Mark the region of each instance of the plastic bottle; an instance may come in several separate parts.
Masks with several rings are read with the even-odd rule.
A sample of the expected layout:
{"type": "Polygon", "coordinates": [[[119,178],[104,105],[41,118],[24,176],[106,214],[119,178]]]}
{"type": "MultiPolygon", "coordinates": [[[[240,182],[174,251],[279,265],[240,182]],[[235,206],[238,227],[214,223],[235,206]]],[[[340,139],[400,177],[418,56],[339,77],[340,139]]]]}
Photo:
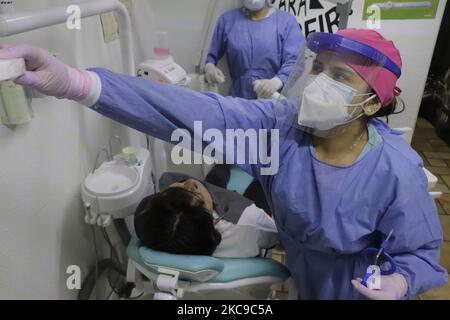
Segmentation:
{"type": "Polygon", "coordinates": [[[136,155],[137,151],[135,147],[130,146],[123,149],[122,152],[125,164],[128,166],[135,166],[138,162],[137,156],[136,155]]]}

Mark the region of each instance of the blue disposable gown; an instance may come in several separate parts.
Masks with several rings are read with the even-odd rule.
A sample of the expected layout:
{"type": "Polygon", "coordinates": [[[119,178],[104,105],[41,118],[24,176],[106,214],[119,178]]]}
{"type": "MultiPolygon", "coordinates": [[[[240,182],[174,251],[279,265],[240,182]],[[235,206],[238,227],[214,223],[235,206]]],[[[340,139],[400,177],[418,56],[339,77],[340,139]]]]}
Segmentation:
{"type": "Polygon", "coordinates": [[[232,83],[230,91],[230,96],[252,99],[257,97],[253,89],[253,80],[264,79],[270,79],[276,76],[285,83],[305,43],[304,37],[294,16],[284,11],[277,10],[271,15],[263,20],[251,21],[240,8],[226,12],[218,19],[206,63],[212,63],[216,65],[226,52],[232,83]]]}
{"type": "Polygon", "coordinates": [[[194,121],[202,121],[203,129],[215,128],[224,133],[225,129],[280,129],[280,169],[276,175],[264,176],[260,174],[261,164],[241,165],[242,169],[260,180],[273,211],[280,239],[286,251],[287,265],[295,281],[301,299],[363,299],[351,285],[351,279],[364,276],[367,266],[362,261],[360,253],[364,248],[378,246],[390,230],[395,229],[386,251],[394,257],[398,267],[397,271],[406,277],[409,287],[408,298],[443,284],[447,281],[447,272],[438,264],[442,236],[442,232],[435,205],[427,190],[427,181],[420,158],[403,140],[399,133],[391,129],[381,121],[371,120],[384,140],[353,165],[346,167],[338,167],[324,163],[316,158],[310,144],[310,136],[292,125],[296,118],[296,108],[289,104],[276,106],[272,100],[248,100],[221,96],[211,93],[199,93],[170,85],[159,84],[141,79],[113,73],[103,69],[93,69],[101,78],[102,90],[99,100],[92,108],[101,114],[140,131],[169,142],[174,129],[183,128],[193,133],[194,121]]]}

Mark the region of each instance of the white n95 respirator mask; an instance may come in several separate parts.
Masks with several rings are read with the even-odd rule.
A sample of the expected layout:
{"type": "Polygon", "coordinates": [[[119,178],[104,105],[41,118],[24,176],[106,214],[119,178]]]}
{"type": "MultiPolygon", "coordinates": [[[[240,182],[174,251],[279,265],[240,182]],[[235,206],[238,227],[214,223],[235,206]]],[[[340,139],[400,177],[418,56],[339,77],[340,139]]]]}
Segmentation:
{"type": "Polygon", "coordinates": [[[350,115],[348,107],[360,107],[376,95],[373,95],[363,102],[356,104],[352,104],[354,96],[363,96],[371,94],[365,94],[359,95],[355,89],[340,82],[334,80],[324,73],[315,76],[311,76],[309,83],[305,88],[303,94],[298,117],[298,125],[306,127],[326,131],[359,118],[362,113],[355,117],[355,114],[361,111],[356,108],[350,115]]]}
{"type": "Polygon", "coordinates": [[[267,4],[267,0],[243,0],[242,2],[244,7],[249,10],[252,11],[259,11],[263,9],[266,5],[267,4]]]}

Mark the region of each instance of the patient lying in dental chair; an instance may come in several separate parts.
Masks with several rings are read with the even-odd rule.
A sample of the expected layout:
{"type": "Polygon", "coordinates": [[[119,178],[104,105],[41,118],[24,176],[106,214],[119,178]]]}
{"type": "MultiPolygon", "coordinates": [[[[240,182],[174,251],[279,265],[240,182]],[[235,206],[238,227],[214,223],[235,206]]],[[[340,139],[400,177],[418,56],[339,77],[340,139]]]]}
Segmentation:
{"type": "Polygon", "coordinates": [[[143,199],[136,210],[134,221],[136,233],[140,241],[140,245],[155,250],[175,254],[198,255],[212,255],[216,257],[238,258],[259,256],[266,249],[272,248],[278,243],[277,232],[273,219],[260,207],[268,207],[258,183],[251,183],[244,194],[258,195],[254,202],[239,194],[225,189],[226,183],[230,176],[229,167],[222,165],[216,165],[202,182],[180,173],[164,173],[160,179],[160,192],[143,199]]]}

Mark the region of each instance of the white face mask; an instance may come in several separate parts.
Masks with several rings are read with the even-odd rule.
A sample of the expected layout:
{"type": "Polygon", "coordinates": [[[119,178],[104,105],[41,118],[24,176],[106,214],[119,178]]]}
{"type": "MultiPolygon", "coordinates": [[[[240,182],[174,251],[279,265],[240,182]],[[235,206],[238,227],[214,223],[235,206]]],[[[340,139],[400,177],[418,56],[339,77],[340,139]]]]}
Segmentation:
{"type": "Polygon", "coordinates": [[[267,0],[243,0],[243,6],[247,9],[251,11],[259,11],[263,9],[266,5],[267,4],[267,0]]]}
{"type": "MultiPolygon", "coordinates": [[[[355,119],[352,114],[348,114],[348,107],[355,106],[360,106],[364,104],[376,95],[373,95],[363,102],[356,104],[351,103],[354,97],[357,96],[357,91],[351,87],[332,79],[324,73],[323,72],[311,79],[309,84],[304,90],[298,118],[298,125],[325,131],[331,129],[355,119]]],[[[361,94],[365,96],[370,94],[361,94]]]]}

